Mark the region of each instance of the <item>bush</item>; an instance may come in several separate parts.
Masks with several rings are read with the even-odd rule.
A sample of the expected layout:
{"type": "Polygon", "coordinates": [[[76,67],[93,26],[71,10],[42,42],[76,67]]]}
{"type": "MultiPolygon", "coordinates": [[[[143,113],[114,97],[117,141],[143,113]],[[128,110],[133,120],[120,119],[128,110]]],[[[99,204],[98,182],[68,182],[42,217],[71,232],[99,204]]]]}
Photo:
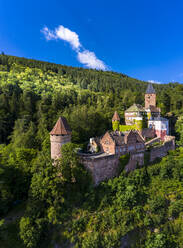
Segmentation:
{"type": "Polygon", "coordinates": [[[130,154],[129,153],[121,156],[120,155],[119,162],[120,160],[119,167],[119,173],[121,173],[124,169],[125,167],[128,163],[130,158],[130,154]]]}

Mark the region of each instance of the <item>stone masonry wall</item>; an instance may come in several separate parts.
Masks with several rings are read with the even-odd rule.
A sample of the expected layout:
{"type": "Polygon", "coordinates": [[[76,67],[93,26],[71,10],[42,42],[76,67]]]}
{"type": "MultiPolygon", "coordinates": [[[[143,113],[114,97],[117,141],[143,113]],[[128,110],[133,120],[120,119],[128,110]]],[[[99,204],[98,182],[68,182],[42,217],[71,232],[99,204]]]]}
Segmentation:
{"type": "Polygon", "coordinates": [[[156,94],[145,94],[145,109],[148,109],[150,105],[155,106],[156,106],[156,94]]]}
{"type": "MultiPolygon", "coordinates": [[[[108,155],[103,153],[98,156],[81,156],[81,153],[80,156],[81,162],[85,167],[85,168],[91,172],[93,179],[95,185],[97,185],[101,182],[108,179],[112,178],[118,175],[119,169],[119,156],[117,155],[108,155]]],[[[137,168],[137,166],[142,166],[144,163],[144,152],[140,152],[138,153],[131,153],[130,155],[130,159],[128,163],[125,167],[125,172],[129,172],[137,168]]]]}
{"type": "Polygon", "coordinates": [[[152,148],[150,152],[150,162],[154,161],[157,158],[161,158],[167,155],[169,150],[174,150],[175,148],[175,138],[170,136],[166,136],[164,144],[161,146],[152,148]]]}
{"type": "MultiPolygon", "coordinates": [[[[91,172],[93,179],[95,185],[97,185],[101,182],[108,179],[112,178],[118,175],[119,167],[119,159],[120,155],[114,155],[116,154],[111,155],[104,153],[99,153],[94,155],[84,154],[79,154],[81,163],[85,166],[85,168],[91,172]]],[[[150,160],[151,162],[157,158],[161,158],[167,155],[168,151],[170,150],[174,150],[175,148],[175,141],[174,137],[168,136],[166,136],[164,144],[161,146],[152,148],[150,152],[150,160]]],[[[146,151],[142,151],[138,152],[131,152],[130,155],[130,159],[128,163],[125,167],[125,172],[129,172],[136,169],[139,166],[143,166],[144,164],[144,152],[146,151]]]]}
{"type": "Polygon", "coordinates": [[[60,157],[61,157],[61,149],[62,145],[67,143],[71,141],[71,135],[50,135],[51,147],[51,157],[52,159],[56,159],[60,157]]]}
{"type": "Polygon", "coordinates": [[[138,165],[139,166],[145,165],[144,164],[144,152],[139,152],[141,153],[131,153],[130,155],[130,159],[128,163],[125,167],[125,171],[128,172],[129,172],[136,169],[138,165]]]}
{"type": "Polygon", "coordinates": [[[102,155],[98,157],[81,157],[81,162],[85,167],[87,169],[91,172],[93,179],[95,185],[97,185],[104,180],[112,178],[118,175],[119,160],[118,156],[114,155],[102,155]]]}

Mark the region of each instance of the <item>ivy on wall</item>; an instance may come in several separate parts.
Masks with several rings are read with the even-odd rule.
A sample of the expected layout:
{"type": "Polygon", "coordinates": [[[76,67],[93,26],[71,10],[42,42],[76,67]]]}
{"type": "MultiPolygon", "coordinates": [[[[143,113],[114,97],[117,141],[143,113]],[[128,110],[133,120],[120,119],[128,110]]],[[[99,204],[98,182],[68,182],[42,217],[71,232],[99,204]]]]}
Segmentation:
{"type": "Polygon", "coordinates": [[[130,155],[128,152],[127,154],[120,156],[119,161],[120,161],[119,166],[119,173],[121,173],[124,169],[125,167],[128,163],[130,159],[130,155]]]}

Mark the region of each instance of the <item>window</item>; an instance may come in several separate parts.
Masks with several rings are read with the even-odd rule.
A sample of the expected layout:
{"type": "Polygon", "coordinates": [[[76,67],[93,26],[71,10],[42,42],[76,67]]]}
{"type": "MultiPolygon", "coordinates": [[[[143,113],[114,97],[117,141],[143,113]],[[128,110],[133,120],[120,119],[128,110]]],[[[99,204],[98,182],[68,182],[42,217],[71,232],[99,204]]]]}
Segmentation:
{"type": "Polygon", "coordinates": [[[129,152],[130,151],[134,150],[134,145],[133,147],[132,145],[128,147],[129,152]]]}

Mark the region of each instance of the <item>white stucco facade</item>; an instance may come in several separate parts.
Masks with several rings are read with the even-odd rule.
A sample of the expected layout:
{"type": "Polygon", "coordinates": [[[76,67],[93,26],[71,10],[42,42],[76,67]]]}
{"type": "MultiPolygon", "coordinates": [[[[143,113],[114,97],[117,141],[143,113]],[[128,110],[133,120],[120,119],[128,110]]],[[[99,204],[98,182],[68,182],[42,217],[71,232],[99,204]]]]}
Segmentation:
{"type": "Polygon", "coordinates": [[[148,123],[148,127],[153,127],[154,125],[155,130],[162,131],[166,131],[166,135],[169,135],[169,123],[168,119],[160,117],[156,118],[154,118],[149,120],[148,123]]]}

